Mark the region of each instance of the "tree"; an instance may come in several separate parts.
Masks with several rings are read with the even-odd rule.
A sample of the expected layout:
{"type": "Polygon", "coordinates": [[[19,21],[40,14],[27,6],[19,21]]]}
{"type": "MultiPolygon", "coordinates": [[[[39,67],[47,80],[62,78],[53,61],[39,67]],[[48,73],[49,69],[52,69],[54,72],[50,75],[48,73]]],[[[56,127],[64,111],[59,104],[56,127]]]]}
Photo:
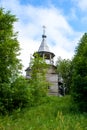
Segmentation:
{"type": "Polygon", "coordinates": [[[13,25],[15,21],[16,23],[17,19],[14,14],[13,16],[10,12],[10,11],[5,12],[4,9],[0,8],[0,83],[4,83],[5,82],[9,83],[13,81],[11,80],[14,80],[16,75],[18,74],[20,69],[21,69],[21,66],[20,61],[17,56],[21,53],[19,53],[20,49],[19,44],[17,38],[17,33],[14,33],[13,29],[13,25]]]}
{"type": "Polygon", "coordinates": [[[46,71],[48,66],[47,65],[43,59],[43,58],[39,56],[40,55],[36,53],[35,52],[34,57],[31,62],[31,76],[30,85],[33,91],[32,90],[32,94],[34,98],[34,102],[37,102],[38,104],[38,100],[40,102],[42,97],[45,97],[47,93],[48,83],[46,80],[46,71]]]}
{"type": "Polygon", "coordinates": [[[10,11],[5,12],[4,9],[0,8],[0,112],[10,111],[10,110],[14,109],[13,104],[13,96],[12,98],[13,93],[15,93],[16,91],[13,92],[13,87],[14,87],[16,86],[12,86],[12,84],[17,78],[19,74],[22,67],[22,66],[19,59],[18,60],[19,53],[20,55],[20,50],[19,43],[17,39],[17,33],[14,32],[14,22],[18,21],[17,20],[16,16],[11,14],[10,11]]]}
{"type": "Polygon", "coordinates": [[[87,111],[87,33],[85,33],[79,42],[77,47],[76,50],[74,58],[72,62],[73,67],[72,82],[72,98],[74,102],[74,104],[75,102],[79,110],[83,111],[87,111]]]}
{"type": "Polygon", "coordinates": [[[68,94],[70,90],[71,78],[71,60],[67,59],[63,59],[60,57],[58,57],[57,62],[56,61],[58,75],[60,75],[63,79],[63,81],[67,90],[67,92],[68,94]]]}

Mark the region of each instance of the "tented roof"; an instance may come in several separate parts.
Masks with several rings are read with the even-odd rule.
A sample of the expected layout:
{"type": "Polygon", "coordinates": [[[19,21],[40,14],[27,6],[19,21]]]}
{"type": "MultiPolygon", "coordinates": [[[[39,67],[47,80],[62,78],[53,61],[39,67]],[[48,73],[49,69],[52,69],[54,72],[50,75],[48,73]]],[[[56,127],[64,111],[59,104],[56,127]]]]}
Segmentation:
{"type": "Polygon", "coordinates": [[[38,50],[38,52],[50,52],[49,48],[46,42],[46,38],[43,38],[40,46],[38,50]]]}

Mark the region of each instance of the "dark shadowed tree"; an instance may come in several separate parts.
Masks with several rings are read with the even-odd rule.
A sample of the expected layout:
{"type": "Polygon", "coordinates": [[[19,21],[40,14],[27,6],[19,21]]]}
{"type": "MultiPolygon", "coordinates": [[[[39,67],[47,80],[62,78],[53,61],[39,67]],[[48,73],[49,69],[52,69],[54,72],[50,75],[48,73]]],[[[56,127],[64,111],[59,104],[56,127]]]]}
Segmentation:
{"type": "Polygon", "coordinates": [[[79,42],[77,47],[76,50],[74,58],[72,62],[73,67],[72,80],[72,96],[73,100],[77,105],[79,109],[79,110],[86,111],[87,111],[87,33],[85,33],[79,42]]]}

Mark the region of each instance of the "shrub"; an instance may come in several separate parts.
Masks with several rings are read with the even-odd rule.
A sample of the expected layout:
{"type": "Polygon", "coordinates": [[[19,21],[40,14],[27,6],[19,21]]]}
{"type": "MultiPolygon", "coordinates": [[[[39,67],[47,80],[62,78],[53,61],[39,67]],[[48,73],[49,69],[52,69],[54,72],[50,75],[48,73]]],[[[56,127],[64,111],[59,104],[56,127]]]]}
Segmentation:
{"type": "Polygon", "coordinates": [[[20,78],[17,78],[14,82],[10,84],[6,83],[1,84],[0,89],[0,112],[3,114],[10,112],[11,112],[15,109],[20,108],[22,108],[28,105],[29,106],[31,106],[33,101],[32,100],[32,95],[29,85],[28,81],[24,78],[22,77],[18,77],[20,78]]]}

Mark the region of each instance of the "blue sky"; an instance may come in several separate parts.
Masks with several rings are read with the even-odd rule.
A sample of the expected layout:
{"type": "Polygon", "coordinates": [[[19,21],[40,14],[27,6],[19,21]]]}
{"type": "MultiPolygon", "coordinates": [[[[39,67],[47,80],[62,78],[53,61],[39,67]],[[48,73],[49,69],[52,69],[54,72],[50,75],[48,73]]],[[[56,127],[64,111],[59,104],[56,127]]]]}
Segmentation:
{"type": "Polygon", "coordinates": [[[75,30],[79,31],[83,31],[83,32],[87,30],[87,18],[85,22],[81,20],[82,19],[84,19],[86,17],[87,9],[84,9],[87,7],[84,7],[85,3],[87,3],[86,0],[80,0],[82,1],[78,0],[47,0],[49,1],[45,0],[44,1],[40,0],[20,0],[20,2],[23,6],[24,5],[30,4],[36,7],[40,7],[40,6],[44,7],[48,7],[48,9],[51,5],[61,10],[62,10],[63,16],[64,14],[67,18],[70,14],[68,13],[73,13],[74,17],[72,20],[71,17],[68,21],[73,27],[75,30]],[[82,8],[81,6],[80,4],[82,4],[82,8]],[[83,5],[82,3],[83,1],[83,5]],[[84,22],[84,24],[82,23],[84,22]]]}
{"type": "Polygon", "coordinates": [[[48,45],[50,49],[50,51],[54,52],[55,54],[56,55],[54,60],[56,61],[57,57],[61,56],[63,58],[67,58],[71,59],[73,57],[75,48],[76,47],[78,42],[82,36],[87,30],[87,0],[43,0],[45,1],[39,0],[0,0],[0,7],[6,8],[4,9],[6,10],[10,10],[12,14],[15,14],[18,19],[19,19],[17,23],[14,24],[14,30],[19,32],[18,37],[21,49],[21,55],[20,57],[24,66],[23,71],[24,73],[25,68],[28,67],[30,58],[30,54],[31,55],[36,51],[37,51],[40,45],[42,38],[42,31],[43,33],[42,26],[44,25],[46,26],[47,42],[48,45]]]}

